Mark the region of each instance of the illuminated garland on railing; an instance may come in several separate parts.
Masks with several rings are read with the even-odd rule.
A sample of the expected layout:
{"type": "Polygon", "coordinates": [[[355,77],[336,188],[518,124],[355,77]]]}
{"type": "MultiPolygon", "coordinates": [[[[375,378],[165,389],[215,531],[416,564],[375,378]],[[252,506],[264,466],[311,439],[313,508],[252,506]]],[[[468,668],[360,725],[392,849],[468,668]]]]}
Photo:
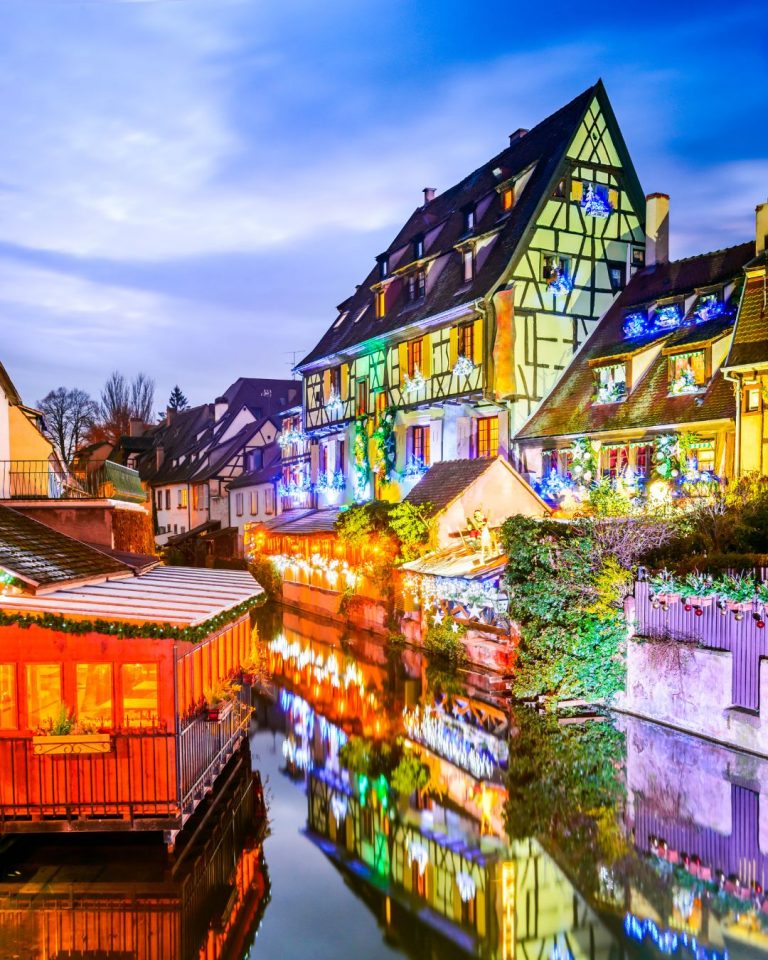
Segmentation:
{"type": "Polygon", "coordinates": [[[329,559],[324,557],[320,554],[313,554],[308,561],[307,558],[284,555],[276,555],[269,557],[281,575],[293,570],[300,571],[309,576],[313,574],[325,576],[332,588],[336,587],[340,578],[344,580],[343,587],[355,587],[358,581],[359,573],[349,567],[347,562],[335,558],[329,559]]]}
{"type": "Polygon", "coordinates": [[[308,439],[308,435],[300,429],[293,428],[289,430],[281,432],[277,438],[278,445],[282,448],[294,444],[305,443],[308,439]]]}
{"type": "Polygon", "coordinates": [[[403,713],[404,727],[410,739],[424,746],[453,764],[469,773],[477,780],[490,780],[495,769],[507,766],[508,750],[506,743],[486,733],[445,715],[433,707],[427,706],[423,708],[417,707],[412,710],[405,709],[403,713]]]}
{"type": "Polygon", "coordinates": [[[28,614],[0,611],[0,627],[17,626],[23,629],[38,627],[72,635],[95,633],[113,636],[123,639],[145,638],[154,639],[169,639],[194,643],[204,639],[248,613],[266,601],[263,593],[247,600],[228,610],[223,612],[196,626],[181,627],[166,623],[155,623],[137,624],[99,619],[93,620],[76,620],[57,614],[28,614]]]}
{"type": "Polygon", "coordinates": [[[290,663],[300,670],[307,668],[311,670],[314,678],[318,683],[329,682],[333,688],[349,690],[352,686],[357,689],[361,696],[365,695],[365,684],[362,672],[353,661],[349,661],[342,673],[336,655],[332,653],[326,659],[320,652],[315,652],[309,647],[303,647],[296,641],[289,643],[282,633],[268,645],[269,651],[281,657],[286,663],[290,663]]]}
{"type": "Polygon", "coordinates": [[[340,469],[333,472],[329,471],[320,475],[314,486],[315,491],[321,493],[336,492],[343,491],[346,486],[346,479],[343,470],[340,469]]]}
{"type": "Polygon", "coordinates": [[[491,583],[457,577],[453,578],[418,574],[407,574],[403,580],[403,589],[417,599],[427,611],[434,609],[439,610],[441,603],[446,602],[459,603],[467,607],[471,616],[478,618],[483,610],[491,610],[496,616],[503,617],[508,609],[508,596],[491,583]]]}
{"type": "Polygon", "coordinates": [[[660,930],[657,924],[651,919],[641,919],[632,914],[627,914],[624,921],[624,930],[626,935],[639,942],[643,942],[647,937],[660,952],[666,955],[677,953],[681,948],[689,951],[698,960],[725,960],[727,953],[708,949],[701,945],[694,936],[682,931],[660,930]]]}
{"type": "Polygon", "coordinates": [[[401,474],[402,479],[406,480],[419,479],[428,471],[429,467],[425,465],[422,459],[411,454],[404,469],[401,474]]]}
{"type": "Polygon", "coordinates": [[[425,387],[426,381],[424,376],[420,369],[416,366],[412,377],[406,374],[404,378],[404,384],[403,391],[405,395],[409,396],[414,394],[425,387]]]}
{"type": "Polygon", "coordinates": [[[474,899],[476,895],[476,884],[471,875],[463,871],[456,874],[456,880],[462,902],[467,903],[474,899]]]}
{"type": "Polygon", "coordinates": [[[453,375],[459,377],[468,377],[476,369],[476,365],[471,358],[464,356],[460,356],[457,360],[453,368],[453,375]]]}
{"type": "Polygon", "coordinates": [[[327,399],[324,405],[326,411],[331,419],[337,419],[342,416],[344,409],[344,404],[339,394],[335,388],[331,388],[327,399]]]}

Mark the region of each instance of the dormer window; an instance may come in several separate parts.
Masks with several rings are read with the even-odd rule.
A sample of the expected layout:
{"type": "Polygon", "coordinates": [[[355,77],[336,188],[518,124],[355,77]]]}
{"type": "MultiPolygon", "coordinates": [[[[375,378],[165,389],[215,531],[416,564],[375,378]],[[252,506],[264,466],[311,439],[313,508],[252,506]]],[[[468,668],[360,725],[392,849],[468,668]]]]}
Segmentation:
{"type": "Polygon", "coordinates": [[[425,295],[425,271],[422,269],[410,274],[407,279],[407,297],[409,302],[415,302],[422,299],[425,295]]]}
{"type": "Polygon", "coordinates": [[[626,367],[624,363],[599,366],[596,371],[597,383],[595,402],[601,404],[614,403],[625,399],[627,394],[626,367]]]}
{"type": "Polygon", "coordinates": [[[375,300],[376,318],[380,319],[384,317],[386,312],[386,294],[384,289],[378,289],[375,294],[375,300]]]}
{"type": "Polygon", "coordinates": [[[673,395],[677,395],[700,392],[706,385],[706,361],[704,349],[690,352],[674,355],[669,358],[669,392],[673,395]]]}
{"type": "Polygon", "coordinates": [[[472,247],[467,247],[462,250],[462,258],[463,280],[466,283],[471,282],[474,276],[475,262],[474,255],[474,251],[472,247]]]}
{"type": "Polygon", "coordinates": [[[512,209],[514,202],[514,188],[510,185],[502,190],[501,197],[502,211],[507,212],[512,209]]]}
{"type": "Polygon", "coordinates": [[[476,220],[475,206],[469,206],[463,209],[464,227],[464,233],[470,233],[475,230],[476,220]]]}
{"type": "Polygon", "coordinates": [[[388,255],[384,254],[377,258],[378,265],[379,279],[382,280],[386,279],[389,273],[389,260],[388,255]]]}
{"type": "Polygon", "coordinates": [[[416,260],[423,258],[424,254],[424,238],[422,234],[413,239],[413,259],[416,260]]]}

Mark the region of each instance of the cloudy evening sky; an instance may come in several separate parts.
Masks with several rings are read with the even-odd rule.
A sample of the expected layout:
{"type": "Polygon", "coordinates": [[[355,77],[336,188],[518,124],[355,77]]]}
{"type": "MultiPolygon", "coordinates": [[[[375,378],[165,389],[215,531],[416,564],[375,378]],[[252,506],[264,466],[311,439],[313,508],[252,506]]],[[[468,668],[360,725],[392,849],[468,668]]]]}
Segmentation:
{"type": "Polygon", "coordinates": [[[679,258],[753,237],[755,204],[768,198],[767,34],[764,2],[530,3],[434,0],[0,0],[0,357],[28,403],[61,384],[97,392],[109,370],[145,371],[157,380],[159,407],[176,381],[194,403],[211,399],[239,375],[287,376],[292,355],[308,351],[421,197],[425,184],[443,190],[503,147],[512,129],[532,126],[602,75],[645,190],[672,194],[672,254],[679,258]]]}

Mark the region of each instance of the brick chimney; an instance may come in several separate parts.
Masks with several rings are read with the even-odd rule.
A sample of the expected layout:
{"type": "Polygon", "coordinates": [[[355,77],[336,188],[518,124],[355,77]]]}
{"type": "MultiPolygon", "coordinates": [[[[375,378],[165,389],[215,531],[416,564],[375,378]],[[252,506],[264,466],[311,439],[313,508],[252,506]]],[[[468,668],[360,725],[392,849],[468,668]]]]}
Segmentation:
{"type": "Polygon", "coordinates": [[[756,255],[763,253],[768,247],[768,202],[757,204],[756,211],[756,255]]]}
{"type": "Polygon", "coordinates": [[[521,139],[529,132],[528,129],[522,128],[518,128],[517,130],[509,135],[509,145],[512,146],[521,139]]]}
{"type": "Polygon", "coordinates": [[[646,266],[669,263],[669,216],[670,200],[669,195],[661,193],[653,193],[646,196],[646,253],[645,260],[646,266]]]}
{"type": "Polygon", "coordinates": [[[129,437],[141,437],[145,428],[142,418],[131,417],[129,423],[129,437]]]}
{"type": "Polygon", "coordinates": [[[436,188],[432,187],[423,188],[424,201],[424,205],[425,205],[433,200],[436,194],[436,188]]]}

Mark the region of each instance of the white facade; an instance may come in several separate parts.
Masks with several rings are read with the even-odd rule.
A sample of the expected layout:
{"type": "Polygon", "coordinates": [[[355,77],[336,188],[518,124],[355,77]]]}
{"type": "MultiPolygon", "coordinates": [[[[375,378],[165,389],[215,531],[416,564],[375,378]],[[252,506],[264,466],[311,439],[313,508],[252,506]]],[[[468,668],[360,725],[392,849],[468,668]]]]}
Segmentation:
{"type": "Polygon", "coordinates": [[[244,532],[247,524],[261,522],[272,519],[276,516],[279,510],[274,482],[263,482],[245,486],[240,486],[229,490],[228,498],[229,516],[229,525],[238,529],[238,556],[244,556],[244,532]]]}

